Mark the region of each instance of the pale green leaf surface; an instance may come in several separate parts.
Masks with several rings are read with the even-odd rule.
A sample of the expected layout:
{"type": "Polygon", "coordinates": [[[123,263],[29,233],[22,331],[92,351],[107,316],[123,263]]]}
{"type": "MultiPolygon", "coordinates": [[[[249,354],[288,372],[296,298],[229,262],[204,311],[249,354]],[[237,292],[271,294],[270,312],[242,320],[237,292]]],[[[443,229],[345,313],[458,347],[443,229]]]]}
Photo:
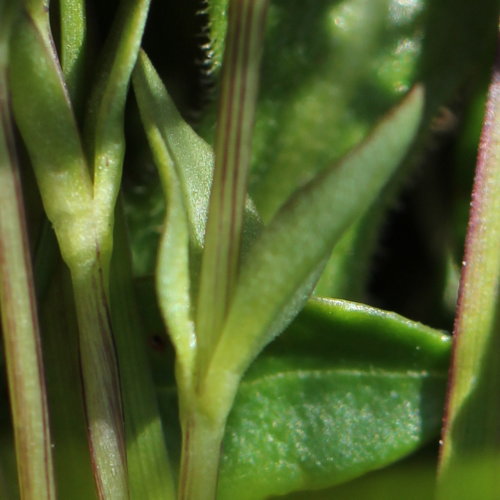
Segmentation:
{"type": "Polygon", "coordinates": [[[316,489],[340,483],[393,462],[413,451],[437,434],[440,424],[450,346],[450,336],[391,313],[350,302],[319,299],[310,302],[285,334],[267,348],[250,369],[242,382],[227,426],[219,485],[219,499],[255,500],[302,489],[316,489]]]}
{"type": "Polygon", "coordinates": [[[422,88],[415,88],[401,105],[381,122],[366,141],[339,164],[333,166],[296,194],[269,225],[263,230],[244,261],[232,304],[221,339],[215,352],[209,370],[211,383],[220,388],[223,399],[230,396],[225,384],[233,385],[260,349],[285,327],[301,308],[311,291],[322,262],[327,258],[333,246],[345,229],[358,215],[368,208],[402,159],[417,130],[420,119],[423,100],[422,88]]]}
{"type": "MultiPolygon", "coordinates": [[[[200,252],[203,245],[206,219],[214,159],[212,149],[204,140],[200,138],[182,118],[158,75],[145,54],[141,53],[137,64],[135,86],[136,92],[141,81],[141,93],[144,99],[148,96],[150,115],[150,119],[156,128],[172,159],[173,163],[172,167],[179,178],[188,217],[192,245],[200,252]]],[[[143,100],[142,107],[146,106],[143,100]]]]}
{"type": "MultiPolygon", "coordinates": [[[[191,302],[197,286],[196,282],[199,266],[199,259],[203,245],[213,166],[213,153],[210,146],[194,132],[179,114],[159,77],[145,54],[141,52],[134,74],[134,87],[151,149],[160,173],[167,203],[167,215],[158,260],[158,291],[165,320],[178,352],[191,352],[187,365],[191,363],[196,342],[192,317],[193,307],[191,302]]],[[[249,245],[258,231],[259,222],[253,206],[248,201],[245,212],[244,244],[249,245]]]]}
{"type": "Polygon", "coordinates": [[[87,112],[86,123],[87,142],[94,178],[94,201],[98,224],[99,236],[102,240],[101,245],[101,252],[111,252],[111,238],[114,209],[120,185],[125,145],[124,131],[123,126],[125,105],[131,76],[137,57],[149,8],[150,0],[123,0],[120,5],[111,35],[104,50],[103,65],[92,94],[87,112]]]}
{"type": "Polygon", "coordinates": [[[169,127],[173,115],[163,114],[165,101],[169,99],[165,89],[145,55],[141,54],[133,76],[133,83],[146,133],[160,176],[167,201],[167,212],[158,256],[157,285],[159,304],[165,322],[168,326],[170,336],[177,352],[177,361],[180,367],[181,382],[189,386],[196,346],[196,339],[192,315],[189,252],[190,241],[193,235],[193,227],[190,223],[181,184],[175,168],[174,161],[168,149],[162,130],[175,130],[176,119],[179,124],[179,116],[174,114],[174,128],[169,127]]]}
{"type": "Polygon", "coordinates": [[[31,158],[47,215],[54,227],[63,257],[68,265],[85,265],[94,258],[95,246],[92,215],[92,188],[75,120],[54,50],[48,39],[26,15],[21,15],[15,27],[15,34],[12,38],[12,46],[9,72],[14,116],[31,158]]]}

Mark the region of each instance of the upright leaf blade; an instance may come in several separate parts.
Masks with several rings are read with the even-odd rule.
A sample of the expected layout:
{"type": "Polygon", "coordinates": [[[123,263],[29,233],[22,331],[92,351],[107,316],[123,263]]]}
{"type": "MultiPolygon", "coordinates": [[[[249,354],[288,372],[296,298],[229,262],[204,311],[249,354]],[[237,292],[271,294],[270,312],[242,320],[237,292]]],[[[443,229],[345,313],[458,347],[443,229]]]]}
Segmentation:
{"type": "MultiPolygon", "coordinates": [[[[190,387],[196,347],[196,339],[192,309],[190,266],[189,248],[191,244],[201,244],[197,214],[203,213],[203,207],[208,205],[208,189],[206,190],[207,196],[185,197],[183,189],[187,187],[180,179],[175,168],[176,164],[167,145],[178,144],[182,157],[186,158],[186,151],[196,153],[198,144],[188,141],[194,133],[185,127],[158,75],[143,52],[139,58],[133,77],[134,88],[147,137],[160,175],[167,203],[167,213],[158,255],[157,285],[160,307],[171,338],[176,350],[178,367],[178,380],[182,387],[190,387]]],[[[200,157],[211,162],[211,156],[203,154],[203,148],[200,157]]],[[[203,161],[194,165],[206,168],[203,161]]]]}
{"type": "Polygon", "coordinates": [[[210,368],[211,383],[218,387],[207,390],[207,395],[220,390],[228,395],[227,386],[234,384],[260,349],[285,327],[288,322],[297,314],[311,292],[322,264],[346,227],[370,205],[402,159],[418,128],[423,102],[423,90],[417,86],[392,114],[385,118],[362,145],[344,159],[339,165],[335,165],[296,194],[263,231],[251,249],[244,263],[222,336],[213,357],[210,368]]]}
{"type": "Polygon", "coordinates": [[[150,0],[121,0],[113,30],[104,51],[103,67],[92,94],[87,116],[87,144],[90,150],[90,156],[94,177],[94,200],[99,236],[101,240],[101,251],[105,260],[110,258],[114,209],[120,185],[125,144],[123,124],[125,104],[131,76],[136,61],[149,8],[150,0]]]}

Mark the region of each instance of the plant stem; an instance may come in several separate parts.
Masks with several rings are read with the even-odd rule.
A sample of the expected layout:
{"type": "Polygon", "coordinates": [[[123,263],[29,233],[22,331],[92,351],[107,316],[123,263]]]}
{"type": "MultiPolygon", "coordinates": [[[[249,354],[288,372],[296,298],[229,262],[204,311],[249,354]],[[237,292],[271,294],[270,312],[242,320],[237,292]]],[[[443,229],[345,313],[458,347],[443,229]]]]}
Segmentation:
{"type": "Polygon", "coordinates": [[[72,277],[80,336],[79,344],[80,350],[80,358],[87,418],[89,443],[99,497],[103,499],[119,500],[128,498],[126,458],[119,378],[115,348],[111,328],[107,296],[104,283],[102,267],[98,257],[92,265],[72,273],[72,277]]]}
{"type": "MultiPolygon", "coordinates": [[[[11,408],[13,417],[20,492],[23,499],[37,499],[46,500],[55,499],[56,495],[52,460],[48,410],[37,312],[23,202],[8,106],[5,55],[7,51],[6,37],[2,36],[0,42],[0,196],[3,205],[0,211],[0,300],[11,408]]],[[[0,7],[0,19],[6,10],[0,7]]]]}
{"type": "MultiPolygon", "coordinates": [[[[222,76],[215,146],[215,167],[209,207],[201,272],[196,323],[201,365],[206,364],[220,334],[230,302],[238,271],[244,211],[247,194],[247,181],[251,155],[251,149],[260,65],[268,4],[268,0],[235,0],[229,2],[228,31],[222,76]]],[[[200,372],[207,366],[202,366],[200,372]]]]}
{"type": "Polygon", "coordinates": [[[179,500],[214,500],[216,495],[219,463],[221,448],[225,425],[225,421],[215,421],[200,413],[192,412],[184,421],[182,458],[179,485],[179,500]]]}

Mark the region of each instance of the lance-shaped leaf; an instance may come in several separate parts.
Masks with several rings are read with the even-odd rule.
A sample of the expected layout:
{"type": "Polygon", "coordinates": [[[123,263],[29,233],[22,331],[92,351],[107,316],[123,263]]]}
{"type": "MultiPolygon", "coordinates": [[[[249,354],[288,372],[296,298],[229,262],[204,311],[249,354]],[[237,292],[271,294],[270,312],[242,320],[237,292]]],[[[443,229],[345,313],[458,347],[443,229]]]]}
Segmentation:
{"type": "Polygon", "coordinates": [[[224,330],[211,362],[207,377],[206,406],[215,409],[209,399],[213,398],[224,406],[233,396],[229,387],[233,387],[248,365],[264,345],[283,329],[299,311],[311,292],[322,264],[345,229],[362,212],[368,208],[399,164],[418,130],[423,102],[423,90],[417,86],[402,103],[377,126],[367,140],[350,154],[339,164],[333,166],[315,179],[293,197],[262,232],[244,261],[224,330]]]}
{"type": "Polygon", "coordinates": [[[87,116],[87,142],[90,152],[91,164],[94,176],[94,199],[99,235],[102,240],[101,251],[107,259],[111,250],[113,217],[116,200],[120,185],[125,143],[123,126],[125,105],[131,74],[135,65],[149,8],[150,0],[123,0],[120,5],[112,31],[104,50],[103,65],[91,98],[87,116]]]}
{"type": "MultiPolygon", "coordinates": [[[[214,159],[212,148],[194,132],[181,116],[158,75],[145,53],[141,51],[134,74],[134,90],[138,98],[141,115],[149,137],[149,132],[155,130],[158,138],[164,144],[173,162],[171,167],[179,178],[188,219],[191,244],[194,250],[199,253],[203,246],[206,219],[214,159]]],[[[162,169],[159,175],[164,176],[162,169]]]]}
{"type": "Polygon", "coordinates": [[[500,40],[497,46],[497,56],[490,88],[474,186],[455,327],[455,341],[451,373],[450,391],[443,434],[443,447],[440,459],[440,499],[464,499],[472,497],[485,500],[496,498],[498,490],[498,473],[500,465],[500,436],[498,422],[500,408],[498,396],[498,386],[500,379],[500,298],[499,294],[500,276],[500,171],[499,167],[500,151],[500,40]]]}
{"type": "Polygon", "coordinates": [[[158,258],[157,285],[160,307],[176,350],[181,384],[190,385],[190,381],[196,345],[191,299],[190,248],[200,251],[204,232],[204,218],[208,204],[209,190],[213,157],[210,147],[182,120],[163,84],[145,54],[141,52],[133,77],[134,90],[136,94],[142,119],[155,162],[158,167],[167,202],[167,213],[158,258]]]}
{"type": "Polygon", "coordinates": [[[0,5],[0,198],[2,205],[0,209],[0,306],[9,390],[9,396],[13,422],[18,470],[19,489],[22,498],[36,498],[51,500],[56,498],[46,391],[33,277],[20,180],[10,113],[7,84],[7,60],[9,52],[9,36],[14,9],[3,1],[0,5]]]}

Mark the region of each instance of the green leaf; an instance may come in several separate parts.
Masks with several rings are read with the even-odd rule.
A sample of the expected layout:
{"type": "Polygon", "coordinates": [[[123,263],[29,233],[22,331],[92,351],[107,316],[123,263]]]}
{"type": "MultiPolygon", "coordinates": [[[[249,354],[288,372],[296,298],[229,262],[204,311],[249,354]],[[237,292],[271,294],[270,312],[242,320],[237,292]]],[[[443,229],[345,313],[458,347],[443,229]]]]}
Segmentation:
{"type": "Polygon", "coordinates": [[[12,38],[9,74],[14,116],[31,158],[46,213],[55,230],[64,260],[70,266],[86,265],[92,259],[95,252],[92,205],[92,186],[72,108],[52,42],[48,34],[39,27],[44,23],[36,23],[24,13],[15,25],[15,34],[12,38]]]}
{"type": "Polygon", "coordinates": [[[293,319],[307,299],[318,276],[322,264],[338,239],[353,220],[369,207],[401,161],[418,128],[423,100],[422,88],[415,88],[397,109],[376,127],[368,139],[339,164],[333,166],[296,194],[261,233],[244,261],[224,330],[210,365],[211,377],[206,393],[207,398],[221,390],[221,398],[232,398],[226,386],[235,383],[259,351],[293,319]]]}
{"type": "Polygon", "coordinates": [[[440,426],[451,341],[448,335],[390,313],[359,304],[337,300],[315,299],[310,302],[287,331],[267,348],[249,370],[242,382],[227,425],[219,486],[219,499],[255,500],[304,489],[316,489],[334,485],[387,465],[409,454],[437,434],[440,426]]]}
{"type": "Polygon", "coordinates": [[[141,53],[133,75],[133,84],[146,134],[159,171],[167,203],[167,212],[158,257],[157,284],[159,302],[162,313],[177,354],[177,362],[180,368],[178,375],[181,386],[190,386],[196,346],[196,338],[192,316],[191,293],[190,260],[189,250],[191,245],[199,248],[202,244],[204,229],[203,216],[208,205],[210,173],[213,159],[209,146],[201,140],[181,118],[156,72],[144,53],[141,53]],[[204,182],[196,184],[197,179],[204,182]],[[179,172],[181,166],[187,166],[179,172]],[[196,162],[188,161],[196,158],[196,162]],[[199,189],[195,191],[197,184],[199,189]]]}
{"type": "MultiPolygon", "coordinates": [[[[173,163],[170,167],[178,176],[188,218],[191,244],[197,252],[201,252],[205,231],[205,225],[209,199],[214,159],[212,148],[194,132],[192,128],[183,120],[162,82],[145,53],[141,51],[134,74],[134,88],[139,104],[142,119],[145,123],[146,133],[151,144],[150,134],[155,133],[156,140],[161,140],[173,163]]],[[[159,168],[161,177],[165,179],[164,167],[159,168]]],[[[153,155],[156,162],[155,149],[152,147],[153,155]]]]}
{"type": "Polygon", "coordinates": [[[73,105],[76,110],[78,116],[83,105],[84,77],[84,72],[86,68],[87,40],[86,9],[84,0],[60,0],[59,5],[60,12],[61,54],[61,66],[73,105]]]}
{"type": "Polygon", "coordinates": [[[121,0],[114,25],[104,50],[102,66],[92,93],[86,119],[87,142],[94,179],[94,198],[98,235],[101,241],[101,250],[105,259],[110,258],[114,209],[120,185],[125,147],[124,128],[124,111],[131,75],[135,65],[149,8],[150,0],[121,0]]]}
{"type": "Polygon", "coordinates": [[[264,53],[262,89],[257,116],[251,193],[264,220],[268,221],[294,191],[343,155],[363,139],[378,119],[401,99],[415,81],[416,68],[420,53],[421,40],[419,32],[422,28],[421,15],[425,2],[419,0],[403,4],[396,0],[350,0],[339,2],[335,0],[318,0],[304,8],[302,0],[279,0],[272,3],[269,15],[269,31],[266,44],[273,49],[264,53]]]}
{"type": "Polygon", "coordinates": [[[440,476],[439,499],[464,499],[472,497],[487,500],[495,498],[498,480],[500,436],[498,422],[500,407],[497,395],[500,376],[499,350],[500,344],[500,298],[499,294],[500,278],[500,173],[499,169],[500,137],[500,45],[497,45],[497,54],[488,99],[476,171],[455,327],[455,340],[450,389],[443,435],[443,447],[440,459],[440,476]]]}
{"type": "MultiPolygon", "coordinates": [[[[282,336],[267,346],[244,376],[227,424],[219,483],[219,499],[255,500],[292,491],[322,488],[339,484],[396,461],[420,447],[439,433],[451,343],[449,335],[389,312],[342,300],[312,299],[282,336]]],[[[177,419],[172,407],[175,403],[175,389],[163,386],[160,390],[160,401],[172,448],[179,448],[177,419]]]]}

